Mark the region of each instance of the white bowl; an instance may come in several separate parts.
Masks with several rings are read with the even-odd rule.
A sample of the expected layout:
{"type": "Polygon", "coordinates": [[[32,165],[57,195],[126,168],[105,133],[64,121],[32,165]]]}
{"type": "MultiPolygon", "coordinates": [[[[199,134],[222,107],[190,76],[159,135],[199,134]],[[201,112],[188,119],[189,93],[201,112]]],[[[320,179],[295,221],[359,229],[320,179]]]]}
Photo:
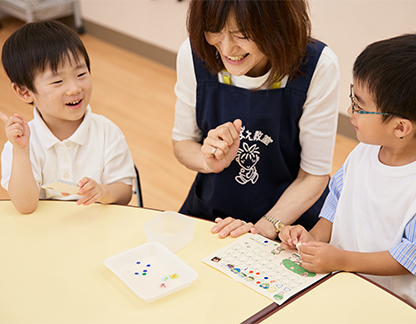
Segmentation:
{"type": "Polygon", "coordinates": [[[167,211],[158,214],[143,225],[147,242],[155,241],[163,244],[173,252],[175,253],[192,241],[193,237],[194,221],[192,218],[172,211],[167,211]]]}
{"type": "Polygon", "coordinates": [[[198,276],[197,272],[190,267],[182,260],[163,245],[157,242],[149,242],[106,259],[104,264],[113,272],[141,298],[150,303],[190,286],[191,284],[198,276]]]}

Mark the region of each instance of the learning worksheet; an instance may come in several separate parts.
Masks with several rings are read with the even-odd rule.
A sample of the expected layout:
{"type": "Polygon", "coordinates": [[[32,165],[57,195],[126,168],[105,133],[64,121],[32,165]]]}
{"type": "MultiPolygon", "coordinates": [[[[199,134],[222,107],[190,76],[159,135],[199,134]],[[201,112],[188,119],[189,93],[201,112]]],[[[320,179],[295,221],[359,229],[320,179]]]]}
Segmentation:
{"type": "Polygon", "coordinates": [[[280,305],[292,296],[328,275],[329,274],[318,274],[308,271],[301,266],[300,254],[293,250],[285,250],[281,248],[279,243],[257,234],[253,234],[249,233],[236,240],[232,243],[206,257],[201,261],[265,296],[280,305]]]}

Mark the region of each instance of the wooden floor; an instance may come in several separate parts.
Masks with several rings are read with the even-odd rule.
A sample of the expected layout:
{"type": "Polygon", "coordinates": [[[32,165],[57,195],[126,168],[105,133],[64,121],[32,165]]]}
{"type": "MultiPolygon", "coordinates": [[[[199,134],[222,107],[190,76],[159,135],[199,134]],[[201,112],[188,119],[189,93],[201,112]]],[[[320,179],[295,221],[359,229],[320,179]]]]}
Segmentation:
{"type": "MultiPolygon", "coordinates": [[[[166,210],[178,210],[185,198],[195,176],[194,172],[187,169],[177,162],[174,156],[171,141],[171,131],[173,126],[175,101],[174,86],[176,79],[176,74],[174,70],[85,34],[81,36],[91,60],[92,79],[94,88],[90,104],[93,112],[104,115],[117,124],[124,133],[136,164],[139,168],[144,202],[145,207],[166,210]]],[[[27,121],[33,118],[32,107],[20,101],[14,94],[11,89],[9,80],[1,67],[0,76],[0,110],[9,115],[19,112],[27,121]]],[[[350,151],[356,146],[357,142],[340,135],[337,138],[332,174],[339,168],[350,151]]],[[[2,19],[3,27],[0,31],[0,42],[1,46],[10,34],[24,23],[11,18],[2,19]]],[[[0,131],[0,148],[6,141],[4,131],[0,131]]],[[[0,192],[0,198],[8,198],[7,192],[1,187],[0,192]]],[[[135,196],[130,204],[135,205],[135,196]]]]}

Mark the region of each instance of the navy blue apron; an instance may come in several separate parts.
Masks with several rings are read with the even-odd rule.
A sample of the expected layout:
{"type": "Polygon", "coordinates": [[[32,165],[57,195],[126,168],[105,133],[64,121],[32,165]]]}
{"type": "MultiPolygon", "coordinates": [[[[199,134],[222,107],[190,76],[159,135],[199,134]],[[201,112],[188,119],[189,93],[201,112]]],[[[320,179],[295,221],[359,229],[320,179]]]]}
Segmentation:
{"type": "MultiPolygon", "coordinates": [[[[302,73],[288,83],[284,88],[256,91],[245,89],[219,82],[217,74],[212,75],[194,52],[193,57],[197,83],[196,104],[196,114],[197,124],[205,138],[209,130],[227,122],[231,122],[238,118],[242,120],[241,141],[237,156],[228,168],[217,174],[206,174],[198,173],[187,198],[180,210],[181,213],[211,220],[219,217],[224,218],[228,216],[255,223],[275,205],[281,195],[296,178],[300,167],[299,121],[307,95],[308,88],[318,60],[325,44],[317,41],[308,44],[308,53],[300,69],[302,73]]],[[[328,192],[328,187],[316,203],[298,219],[297,223],[309,229],[317,222],[319,213],[328,192]]]]}

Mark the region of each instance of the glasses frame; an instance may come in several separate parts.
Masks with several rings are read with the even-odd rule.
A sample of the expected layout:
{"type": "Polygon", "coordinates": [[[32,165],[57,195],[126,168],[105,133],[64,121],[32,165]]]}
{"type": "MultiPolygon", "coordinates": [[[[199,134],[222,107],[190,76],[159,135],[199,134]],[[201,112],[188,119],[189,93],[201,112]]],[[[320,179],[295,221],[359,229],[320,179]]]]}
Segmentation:
{"type": "Polygon", "coordinates": [[[353,93],[353,85],[351,82],[350,87],[350,92],[349,96],[351,100],[351,106],[352,114],[356,113],[355,112],[359,114],[365,114],[380,115],[384,115],[388,116],[393,114],[388,113],[378,112],[365,111],[365,110],[355,108],[356,104],[354,100],[355,98],[354,94],[353,93]]]}

